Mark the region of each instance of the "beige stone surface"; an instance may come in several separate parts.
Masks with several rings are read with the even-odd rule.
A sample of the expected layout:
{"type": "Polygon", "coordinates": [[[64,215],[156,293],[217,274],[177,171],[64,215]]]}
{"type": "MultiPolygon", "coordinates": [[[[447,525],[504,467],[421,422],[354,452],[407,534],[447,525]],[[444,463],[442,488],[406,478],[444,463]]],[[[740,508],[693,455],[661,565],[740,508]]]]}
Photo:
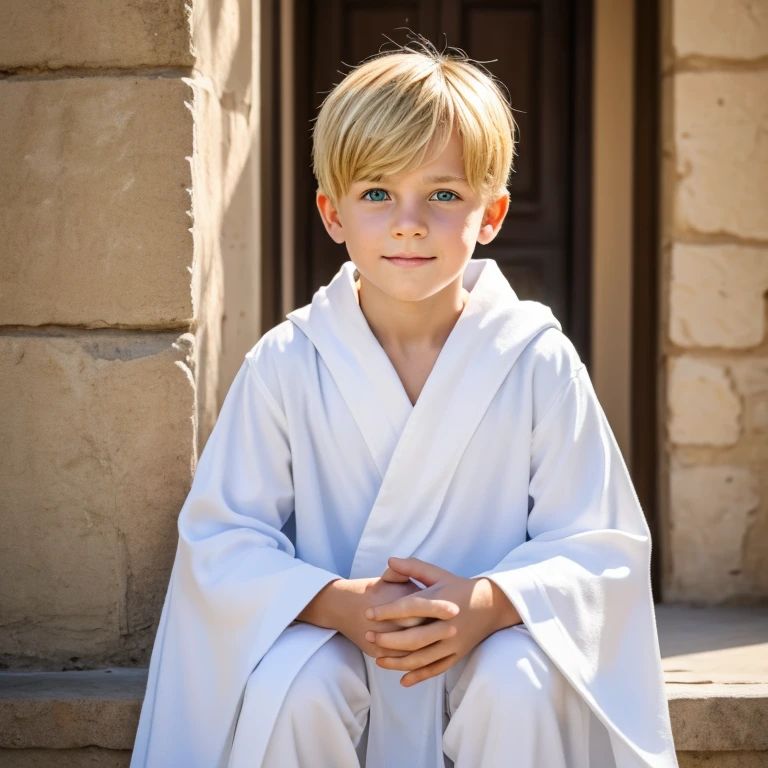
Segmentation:
{"type": "Polygon", "coordinates": [[[768,730],[763,726],[768,719],[768,684],[738,686],[718,684],[707,685],[673,684],[667,686],[670,715],[676,748],[682,751],[716,751],[727,750],[768,751],[768,730]]]}
{"type": "MultiPolygon", "coordinates": [[[[656,605],[656,616],[675,739],[679,748],[692,753],[689,758],[703,760],[705,750],[730,751],[751,760],[755,751],[764,749],[767,734],[759,725],[765,719],[768,686],[759,684],[707,684],[701,675],[697,685],[673,683],[675,666],[699,658],[700,673],[710,676],[712,669],[735,681],[758,664],[764,670],[767,661],[756,654],[768,637],[768,610],[757,606],[693,608],[679,605],[656,605]],[[739,649],[745,651],[740,658],[731,652],[739,649]]],[[[93,760],[111,757],[103,749],[109,745],[113,759],[120,759],[121,751],[132,746],[146,683],[147,669],[109,669],[91,671],[34,673],[0,672],[0,765],[7,754],[3,749],[15,745],[16,766],[34,765],[21,756],[44,748],[69,750],[69,757],[80,759],[84,744],[95,744],[93,760]]],[[[72,768],[102,763],[59,763],[72,768]]],[[[55,752],[36,754],[54,760],[55,752]]]]}
{"type": "Polygon", "coordinates": [[[114,750],[125,750],[133,747],[141,706],[147,682],[147,670],[142,668],[113,668],[85,671],[55,672],[22,672],[0,673],[0,747],[21,749],[26,748],[71,749],[93,746],[114,750]]]}
{"type": "MultiPolygon", "coordinates": [[[[229,297],[224,294],[224,269],[222,247],[224,221],[232,205],[236,187],[248,161],[252,147],[250,104],[233,101],[235,94],[217,97],[218,87],[207,77],[196,71],[189,83],[195,94],[196,151],[192,167],[194,194],[194,230],[195,268],[191,285],[196,319],[196,338],[199,364],[196,382],[198,399],[199,449],[201,453],[215,423],[220,406],[220,362],[224,351],[222,345],[222,320],[229,297]]],[[[258,253],[243,251],[241,258],[258,262],[258,253]]],[[[251,304],[257,303],[257,297],[251,297],[251,304]]],[[[257,336],[248,348],[258,341],[257,336]]]]}
{"type": "Polygon", "coordinates": [[[768,431],[768,394],[763,394],[754,397],[748,405],[746,413],[746,425],[748,430],[756,432],[764,432],[768,431]]]}
{"type": "Polygon", "coordinates": [[[748,396],[768,393],[768,357],[752,357],[739,360],[735,360],[729,363],[729,368],[738,389],[742,395],[748,396]]]}
{"type": "Polygon", "coordinates": [[[81,749],[61,750],[26,749],[0,749],[0,764],[5,768],[129,768],[131,757],[131,751],[127,750],[116,751],[93,747],[89,747],[81,749]]]}
{"type": "Polygon", "coordinates": [[[731,245],[690,245],[677,243],[672,247],[670,295],[670,339],[682,347],[697,347],[746,348],[760,344],[765,337],[764,316],[765,293],[768,289],[768,248],[756,248],[731,245]]]}
{"type": "Polygon", "coordinates": [[[668,393],[669,437],[672,442],[678,444],[723,446],[735,443],[740,435],[740,423],[741,403],[734,389],[725,366],[716,362],[685,356],[671,359],[668,371],[668,393]]]}
{"type": "Polygon", "coordinates": [[[768,768],[768,751],[725,751],[712,752],[685,751],[677,753],[679,768],[768,768]]]}
{"type": "Polygon", "coordinates": [[[674,0],[672,29],[675,52],[678,57],[700,56],[741,61],[755,59],[768,55],[768,0],[674,0]]]}
{"type": "Polygon", "coordinates": [[[184,0],[129,0],[83,0],[64,2],[60,0],[8,0],[3,5],[3,22],[0,26],[0,68],[6,70],[16,68],[58,69],[64,67],[105,67],[190,66],[195,62],[191,49],[191,35],[184,0]]]}
{"type": "Polygon", "coordinates": [[[190,87],[179,79],[140,76],[0,81],[0,165],[4,169],[0,194],[0,324],[39,325],[52,323],[93,327],[185,327],[192,318],[191,274],[193,256],[190,211],[191,170],[187,157],[192,155],[193,117],[185,102],[193,99],[190,87]]]}
{"type": "Polygon", "coordinates": [[[711,683],[738,685],[768,684],[768,605],[730,606],[694,606],[670,604],[660,604],[655,606],[664,678],[667,683],[705,685],[711,683]]]}
{"type": "Polygon", "coordinates": [[[754,71],[683,72],[674,76],[673,97],[674,149],[676,162],[677,180],[674,198],[674,222],[677,233],[727,234],[743,238],[768,240],[768,142],[765,137],[768,126],[768,67],[754,71]]]}
{"type": "Polygon", "coordinates": [[[0,391],[4,397],[0,415],[0,445],[9,446],[0,470],[0,582],[7,587],[0,592],[0,659],[14,668],[74,668],[101,663],[147,663],[177,542],[176,520],[191,483],[195,460],[195,396],[191,366],[193,336],[166,332],[64,331],[54,334],[22,332],[0,335],[0,391]]]}
{"type": "Polygon", "coordinates": [[[752,518],[759,508],[760,500],[758,479],[752,471],[744,467],[732,466],[714,466],[684,467],[673,464],[670,473],[670,550],[671,572],[665,598],[671,601],[696,600],[716,602],[745,591],[748,586],[748,579],[743,572],[743,551],[745,538],[752,518]]]}

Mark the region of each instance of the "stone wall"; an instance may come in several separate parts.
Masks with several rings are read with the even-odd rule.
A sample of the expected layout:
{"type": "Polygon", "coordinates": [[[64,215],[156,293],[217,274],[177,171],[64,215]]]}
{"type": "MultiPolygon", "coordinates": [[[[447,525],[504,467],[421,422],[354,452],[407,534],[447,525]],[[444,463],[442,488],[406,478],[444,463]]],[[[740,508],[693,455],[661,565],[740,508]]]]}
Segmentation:
{"type": "Polygon", "coordinates": [[[5,453],[0,468],[0,667],[61,669],[148,663],[177,541],[176,520],[219,407],[219,366],[223,312],[222,222],[251,147],[252,16],[250,2],[164,0],[57,2],[53,0],[12,0],[4,6],[0,35],[0,318],[0,441],[5,453]]]}
{"type": "Polygon", "coordinates": [[[663,495],[667,510],[664,580],[664,599],[710,602],[768,600],[768,337],[766,333],[766,296],[768,277],[768,0],[666,0],[664,4],[662,112],[663,175],[662,208],[662,346],[665,368],[662,420],[666,427],[663,461],[663,495]]]}

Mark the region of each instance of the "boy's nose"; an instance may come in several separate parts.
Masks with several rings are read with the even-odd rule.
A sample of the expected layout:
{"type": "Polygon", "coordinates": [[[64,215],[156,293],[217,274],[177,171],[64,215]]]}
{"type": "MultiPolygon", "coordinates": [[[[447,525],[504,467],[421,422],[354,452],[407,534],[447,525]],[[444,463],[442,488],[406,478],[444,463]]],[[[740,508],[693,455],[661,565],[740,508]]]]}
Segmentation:
{"type": "Polygon", "coordinates": [[[392,233],[395,238],[400,239],[411,237],[423,237],[427,234],[427,229],[425,224],[414,217],[400,217],[392,224],[392,233]]]}

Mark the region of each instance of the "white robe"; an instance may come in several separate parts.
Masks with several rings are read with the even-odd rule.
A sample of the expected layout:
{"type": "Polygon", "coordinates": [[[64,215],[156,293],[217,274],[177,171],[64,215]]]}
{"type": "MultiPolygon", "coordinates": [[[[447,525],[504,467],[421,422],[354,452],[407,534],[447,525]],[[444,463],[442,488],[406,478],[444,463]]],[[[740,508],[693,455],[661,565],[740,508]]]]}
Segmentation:
{"type": "MultiPolygon", "coordinates": [[[[588,705],[598,727],[606,728],[613,755],[592,754],[590,765],[667,768],[676,764],[660,660],[650,582],[650,534],[625,464],[582,362],[547,306],[519,300],[493,259],[474,259],[463,276],[469,298],[414,407],[390,361],[372,333],[357,302],[352,262],[346,262],[329,284],[254,345],[235,378],[202,455],[178,521],[179,542],[155,642],[131,767],[248,768],[259,766],[283,698],[298,670],[336,631],[292,620],[331,579],[381,576],[389,556],[415,556],[460,575],[492,578],[513,602],[532,637],[588,705]],[[282,529],[295,511],[295,545],[282,529]],[[243,701],[252,674],[253,689],[270,693],[243,701]],[[250,714],[238,729],[241,708],[250,714]],[[269,665],[258,665],[269,651],[269,665]]],[[[444,674],[407,689],[398,684],[403,672],[381,669],[366,655],[371,700],[366,768],[440,768],[444,674]]]]}

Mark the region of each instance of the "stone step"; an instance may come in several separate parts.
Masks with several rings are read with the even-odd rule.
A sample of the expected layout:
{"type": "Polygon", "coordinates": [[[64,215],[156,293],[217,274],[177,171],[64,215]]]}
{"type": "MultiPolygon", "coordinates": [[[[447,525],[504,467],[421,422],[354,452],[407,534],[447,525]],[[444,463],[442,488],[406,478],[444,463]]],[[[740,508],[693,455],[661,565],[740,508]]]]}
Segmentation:
{"type": "MultiPolygon", "coordinates": [[[[681,768],[704,766],[722,768],[768,766],[768,609],[754,607],[697,609],[680,606],[657,606],[657,620],[673,729],[681,768]]],[[[12,768],[75,768],[128,766],[146,683],[146,668],[109,668],[100,670],[56,672],[0,672],[0,766],[12,768]]]]}

